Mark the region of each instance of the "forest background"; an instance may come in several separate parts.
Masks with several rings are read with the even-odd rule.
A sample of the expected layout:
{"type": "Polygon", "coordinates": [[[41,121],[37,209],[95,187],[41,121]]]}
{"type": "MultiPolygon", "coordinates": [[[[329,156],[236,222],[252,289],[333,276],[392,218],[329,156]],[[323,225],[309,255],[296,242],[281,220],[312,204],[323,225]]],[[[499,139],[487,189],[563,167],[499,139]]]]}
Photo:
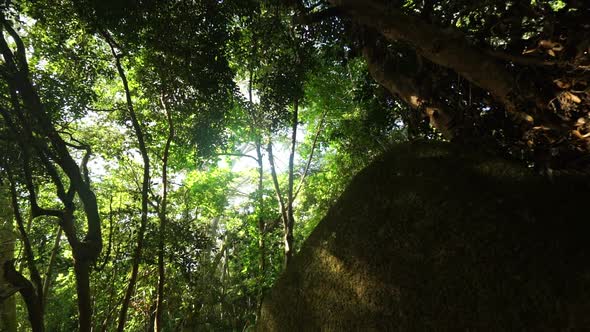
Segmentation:
{"type": "Polygon", "coordinates": [[[583,1],[316,1],[222,0],[179,1],[3,0],[1,6],[0,73],[0,227],[0,331],[41,331],[244,330],[254,325],[263,296],[354,175],[393,143],[419,139],[450,140],[469,149],[483,149],[517,161],[546,175],[587,170],[590,130],[588,81],[590,28],[587,21],[589,5],[583,1]]]}

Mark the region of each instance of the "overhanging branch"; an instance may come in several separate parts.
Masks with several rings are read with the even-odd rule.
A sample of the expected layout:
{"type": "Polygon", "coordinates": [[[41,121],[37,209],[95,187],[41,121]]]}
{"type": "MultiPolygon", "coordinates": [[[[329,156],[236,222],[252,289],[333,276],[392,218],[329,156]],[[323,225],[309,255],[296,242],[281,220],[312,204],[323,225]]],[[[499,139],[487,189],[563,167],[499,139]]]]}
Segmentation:
{"type": "Polygon", "coordinates": [[[420,18],[412,16],[376,0],[329,0],[332,4],[340,8],[357,22],[364,25],[375,29],[388,39],[394,41],[402,41],[412,46],[418,54],[438,65],[452,69],[472,83],[489,92],[519,119],[529,122],[533,122],[533,117],[521,111],[522,105],[521,95],[537,95],[537,91],[515,91],[516,79],[496,58],[471,45],[461,32],[452,28],[442,29],[426,22],[420,18]]]}

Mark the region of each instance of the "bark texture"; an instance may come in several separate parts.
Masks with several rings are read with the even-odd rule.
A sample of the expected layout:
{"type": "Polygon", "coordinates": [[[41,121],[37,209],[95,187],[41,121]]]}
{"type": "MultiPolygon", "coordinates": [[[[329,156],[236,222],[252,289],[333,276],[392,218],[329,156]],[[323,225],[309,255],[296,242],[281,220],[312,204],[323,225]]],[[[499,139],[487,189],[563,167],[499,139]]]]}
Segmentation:
{"type": "MultiPolygon", "coordinates": [[[[497,59],[476,47],[472,46],[461,32],[452,28],[444,29],[428,23],[420,18],[408,15],[395,8],[377,0],[330,0],[332,4],[338,7],[359,23],[370,27],[378,31],[388,40],[406,42],[420,55],[438,65],[452,69],[472,83],[488,91],[499,101],[506,106],[506,109],[524,120],[532,122],[534,117],[519,110],[524,102],[515,91],[516,79],[497,59]]],[[[536,96],[537,92],[530,88],[526,95],[536,96]]]]}
{"type": "Polygon", "coordinates": [[[349,187],[316,228],[263,303],[262,314],[257,327],[258,331],[353,331],[458,331],[574,330],[590,326],[590,279],[590,244],[587,240],[590,224],[580,208],[589,190],[588,185],[573,185],[578,179],[556,179],[552,184],[530,174],[528,170],[498,158],[463,152],[450,144],[415,143],[396,146],[356,176],[349,187]]]}
{"type": "MultiPolygon", "coordinates": [[[[72,249],[76,273],[82,266],[88,273],[88,268],[98,257],[102,249],[102,237],[100,219],[96,197],[92,190],[86,165],[91,152],[89,147],[66,142],[55,127],[33,83],[29,70],[25,44],[4,15],[0,16],[1,30],[6,32],[0,39],[0,49],[8,70],[2,73],[10,92],[12,110],[0,108],[0,113],[15,139],[22,153],[24,178],[29,196],[32,218],[47,216],[59,218],[60,224],[72,249]],[[37,200],[30,165],[33,155],[41,164],[56,188],[57,196],[64,206],[63,210],[46,209],[40,206],[37,200]],[[82,204],[87,229],[82,240],[77,231],[73,216],[75,208],[74,199],[76,194],[82,204]],[[86,151],[82,161],[82,165],[78,166],[68,147],[86,151]],[[7,40],[7,34],[14,40],[15,49],[11,48],[7,40]],[[65,183],[69,183],[67,190],[65,183]]],[[[90,331],[92,327],[92,315],[90,299],[89,273],[82,275],[76,275],[77,284],[80,331],[90,331]]],[[[22,275],[18,273],[11,279],[24,285],[20,292],[23,297],[28,296],[30,290],[21,279],[22,275]]],[[[43,312],[41,304],[32,310],[43,312]]],[[[39,326],[43,325],[39,317],[39,326]]]]}
{"type": "Polygon", "coordinates": [[[43,319],[43,314],[41,304],[41,300],[38,298],[36,290],[32,283],[14,268],[14,259],[3,263],[4,276],[7,281],[16,288],[22,297],[27,309],[28,316],[31,326],[32,332],[41,332],[45,331],[43,319]]]}
{"type": "Polygon", "coordinates": [[[16,238],[14,230],[12,209],[10,207],[10,195],[9,191],[4,184],[0,183],[0,331],[7,332],[17,332],[17,327],[15,293],[18,291],[4,278],[4,264],[14,258],[14,250],[16,238]]]}

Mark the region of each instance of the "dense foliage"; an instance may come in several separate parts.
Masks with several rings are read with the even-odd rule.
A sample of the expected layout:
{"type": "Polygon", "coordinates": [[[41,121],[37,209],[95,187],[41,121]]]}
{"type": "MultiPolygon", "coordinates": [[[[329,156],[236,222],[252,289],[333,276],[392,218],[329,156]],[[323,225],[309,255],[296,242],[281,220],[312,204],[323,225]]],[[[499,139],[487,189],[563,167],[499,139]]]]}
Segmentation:
{"type": "Polygon", "coordinates": [[[545,173],[586,171],[590,163],[589,71],[590,61],[590,5],[584,1],[518,1],[252,0],[196,1],[2,0],[0,23],[0,263],[0,329],[24,331],[115,330],[242,330],[255,324],[263,295],[354,174],[395,141],[420,139],[451,140],[470,148],[484,148],[518,160],[545,173]]]}

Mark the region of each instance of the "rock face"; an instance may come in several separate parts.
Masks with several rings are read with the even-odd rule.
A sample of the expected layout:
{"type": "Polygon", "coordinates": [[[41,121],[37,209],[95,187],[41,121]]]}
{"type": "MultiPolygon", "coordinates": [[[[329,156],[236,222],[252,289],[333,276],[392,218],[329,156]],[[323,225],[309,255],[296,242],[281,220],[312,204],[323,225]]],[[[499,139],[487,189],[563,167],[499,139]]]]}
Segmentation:
{"type": "Polygon", "coordinates": [[[421,144],[398,145],[357,175],[345,192],[314,231],[270,293],[265,298],[257,328],[261,331],[555,331],[590,326],[590,219],[588,215],[588,189],[578,181],[560,180],[558,184],[536,178],[525,169],[502,160],[463,153],[447,144],[421,144]]]}

